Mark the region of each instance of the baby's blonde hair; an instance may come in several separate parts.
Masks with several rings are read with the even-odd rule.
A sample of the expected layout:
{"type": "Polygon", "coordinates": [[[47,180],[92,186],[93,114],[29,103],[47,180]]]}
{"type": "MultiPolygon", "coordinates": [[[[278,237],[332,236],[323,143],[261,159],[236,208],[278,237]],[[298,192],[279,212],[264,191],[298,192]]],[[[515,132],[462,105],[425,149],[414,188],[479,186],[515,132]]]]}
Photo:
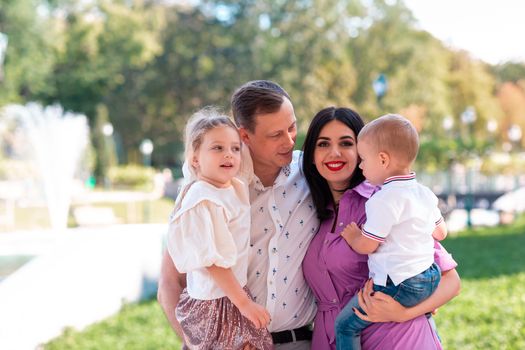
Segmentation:
{"type": "Polygon", "coordinates": [[[366,124],[360,132],[358,136],[358,142],[366,139],[367,142],[376,147],[379,152],[386,152],[391,154],[399,160],[409,165],[416,159],[419,147],[419,137],[417,131],[411,122],[403,116],[395,114],[386,114],[366,124]]]}
{"type": "Polygon", "coordinates": [[[188,121],[185,130],[185,161],[191,166],[194,154],[198,151],[203,141],[204,135],[211,130],[218,127],[230,127],[238,132],[237,128],[231,119],[226,115],[220,112],[219,108],[211,106],[202,109],[193,114],[188,121]]]}

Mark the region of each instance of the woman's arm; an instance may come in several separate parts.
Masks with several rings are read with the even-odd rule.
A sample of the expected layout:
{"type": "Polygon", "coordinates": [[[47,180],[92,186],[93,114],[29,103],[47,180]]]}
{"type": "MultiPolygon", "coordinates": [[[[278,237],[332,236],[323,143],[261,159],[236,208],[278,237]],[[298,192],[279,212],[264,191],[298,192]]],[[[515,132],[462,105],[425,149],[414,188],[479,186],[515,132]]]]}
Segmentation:
{"type": "Polygon", "coordinates": [[[358,294],[359,300],[359,304],[367,315],[364,315],[357,310],[356,313],[361,319],[373,322],[404,322],[433,311],[446,303],[459,294],[460,290],[460,278],[455,268],[447,271],[443,272],[441,280],[435,292],[429,298],[414,306],[408,308],[403,306],[391,297],[381,292],[373,292],[371,279],[368,281],[363,289],[358,294]]]}
{"type": "Polygon", "coordinates": [[[186,286],[186,275],[179,272],[176,268],[167,250],[165,250],[162,260],[158,287],[157,298],[160,305],[172,328],[181,339],[184,339],[182,329],[175,315],[175,310],[180,298],[181,293],[186,286]]]}
{"type": "Polygon", "coordinates": [[[250,320],[258,328],[266,327],[270,320],[270,315],[266,309],[252,301],[241,286],[230,268],[224,268],[214,265],[206,268],[213,279],[235,306],[240,310],[241,314],[250,320]]]}

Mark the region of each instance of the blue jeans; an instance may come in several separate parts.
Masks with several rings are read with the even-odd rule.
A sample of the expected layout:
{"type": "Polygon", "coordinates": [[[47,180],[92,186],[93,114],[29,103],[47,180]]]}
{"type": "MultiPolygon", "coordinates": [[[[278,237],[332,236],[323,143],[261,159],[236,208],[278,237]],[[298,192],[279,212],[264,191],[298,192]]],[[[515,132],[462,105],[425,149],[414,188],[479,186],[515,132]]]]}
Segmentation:
{"type": "MultiPolygon", "coordinates": [[[[389,295],[405,307],[410,307],[418,304],[427,298],[434,292],[438,285],[441,277],[441,272],[438,266],[434,263],[425,271],[400,283],[399,285],[395,286],[389,277],[385,287],[374,284],[373,289],[389,295]]],[[[339,314],[335,322],[336,346],[338,350],[361,349],[360,336],[361,331],[372,323],[359,318],[352,309],[355,308],[364,313],[358,304],[358,299],[356,294],[348,303],[339,314]]]]}

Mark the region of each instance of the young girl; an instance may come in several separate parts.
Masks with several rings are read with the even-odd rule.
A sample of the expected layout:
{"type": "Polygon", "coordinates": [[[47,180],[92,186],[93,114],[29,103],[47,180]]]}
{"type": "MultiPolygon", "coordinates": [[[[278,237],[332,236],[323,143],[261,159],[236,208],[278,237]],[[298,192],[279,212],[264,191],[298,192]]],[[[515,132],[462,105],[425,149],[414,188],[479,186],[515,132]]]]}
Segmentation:
{"type": "Polygon", "coordinates": [[[186,127],[185,143],[186,149],[185,159],[188,172],[185,176],[186,183],[178,196],[170,222],[168,236],[168,250],[178,270],[187,274],[187,287],[183,292],[176,310],[176,316],[183,330],[185,345],[191,349],[242,349],[246,348],[269,349],[273,348],[271,336],[265,327],[271,319],[266,309],[252,301],[251,295],[246,287],[250,228],[250,206],[247,186],[235,176],[239,172],[241,160],[241,142],[237,129],[231,120],[213,109],[204,109],[192,116],[186,127]]]}

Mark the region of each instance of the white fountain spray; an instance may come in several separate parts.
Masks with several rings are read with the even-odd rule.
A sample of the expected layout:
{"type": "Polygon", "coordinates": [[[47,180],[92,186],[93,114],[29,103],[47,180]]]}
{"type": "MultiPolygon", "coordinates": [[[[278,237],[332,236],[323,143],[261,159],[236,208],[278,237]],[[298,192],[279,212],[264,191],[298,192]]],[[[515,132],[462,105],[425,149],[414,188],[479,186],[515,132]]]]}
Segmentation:
{"type": "Polygon", "coordinates": [[[37,103],[29,103],[25,105],[7,105],[4,110],[8,117],[17,118],[21,121],[22,132],[26,133],[33,149],[33,153],[39,169],[42,180],[52,228],[62,230],[67,228],[68,213],[71,202],[71,197],[75,172],[82,155],[88,143],[89,129],[86,116],[64,111],[60,105],[55,105],[44,107],[37,103]]]}

